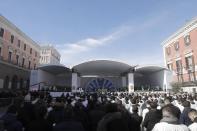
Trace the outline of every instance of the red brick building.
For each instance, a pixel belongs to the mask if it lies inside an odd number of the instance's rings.
[[[29,86],[29,82],[30,70],[36,68],[39,62],[40,52],[40,46],[25,34],[13,24],[4,17],[0,15],[0,88],[13,88],[15,89],[20,88],[24,88]]]
[[[181,28],[162,43],[164,56],[165,64],[173,73],[173,82],[175,83],[179,83],[180,86],[184,86],[187,87],[191,86],[194,87],[196,86],[197,74],[197,18],[193,18],[190,22],[187,23]],[[195,89],[193,88],[193,90],[197,90]]]

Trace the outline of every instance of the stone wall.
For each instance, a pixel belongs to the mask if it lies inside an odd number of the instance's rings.
[[[0,89],[3,89],[5,82],[6,77],[10,79],[9,80],[7,87],[9,89],[11,89],[11,87],[15,88],[13,89],[26,88],[27,84],[28,79],[29,81],[30,74],[29,70],[26,70],[16,66],[0,61]],[[14,81],[16,82],[14,82],[15,84],[13,85],[13,81]],[[13,80],[14,78],[15,80]]]

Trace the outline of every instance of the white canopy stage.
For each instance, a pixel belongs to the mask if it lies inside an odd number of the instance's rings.
[[[38,68],[38,69],[48,72],[55,75],[66,73],[70,73],[71,71],[71,70],[63,65],[43,65],[39,67]]]
[[[123,89],[128,89],[129,92],[134,92],[134,90],[154,90],[152,89],[161,90],[166,90],[170,88],[169,82],[171,78],[171,74],[170,74],[169,70],[164,67],[151,65],[147,66],[132,66],[122,62],[107,60],[93,60],[95,61],[90,61],[79,64],[70,69],[62,65],[45,65],[41,66],[36,70],[31,71],[31,79],[30,83],[31,87],[29,88],[41,87],[43,82],[47,86],[64,87],[70,87],[72,92],[76,92],[80,90],[87,91],[96,91],[100,90],[115,91],[123,91]]]
[[[37,70],[33,70],[31,71],[30,84],[30,88],[33,90],[41,89],[46,88],[66,88],[71,87],[71,77],[72,73],[70,69],[62,65],[43,65],[39,67],[38,68]]]
[[[96,60],[94,61],[90,61],[83,63],[77,65],[73,67],[74,72],[76,72],[80,73],[81,76],[114,76],[112,77],[116,76],[120,76],[123,72],[124,73],[128,72],[134,69],[133,67],[127,64],[120,62],[105,60]]]
[[[166,68],[161,66],[151,65],[147,65],[149,66],[141,66],[137,67],[135,72],[134,77],[135,89],[142,90],[167,90],[171,89],[170,83],[171,79],[171,75],[172,76],[170,71]]]
[[[78,87],[82,87],[87,91],[93,91],[99,89],[115,90],[119,90],[123,87],[127,87],[130,93],[134,91],[134,81],[133,77],[134,67],[131,66],[127,64],[120,62],[108,60],[96,60],[94,61],[90,61],[77,65],[72,68],[73,73],[72,78],[72,89],[75,90],[77,86]]]

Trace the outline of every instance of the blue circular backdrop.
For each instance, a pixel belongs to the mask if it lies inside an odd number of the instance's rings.
[[[105,89],[109,91],[113,91],[115,89],[112,82],[110,80],[103,78],[97,78],[92,80],[87,84],[86,89],[86,91],[93,92],[91,91],[96,91],[100,89]]]

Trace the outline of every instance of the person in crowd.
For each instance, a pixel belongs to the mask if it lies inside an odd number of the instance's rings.
[[[184,124],[188,126],[192,123],[192,122],[189,117],[188,114],[189,113],[191,109],[190,106],[190,102],[185,100],[182,104],[184,108],[183,112],[181,114],[180,119],[180,123]]]
[[[64,104],[61,98],[59,97],[57,97],[55,102],[54,105],[51,106],[53,106],[51,111],[49,113],[47,119],[49,121],[51,125],[55,125],[58,124],[58,123],[63,121],[64,119],[64,113],[65,115],[64,108]]]
[[[141,106],[143,120],[143,122],[146,115],[149,111],[151,109],[150,106],[150,101],[146,100],[148,101],[143,100],[145,101],[142,107]]]
[[[83,126],[86,131],[89,131],[90,129],[90,124],[87,112],[86,113],[86,109],[82,103],[82,102],[79,98],[75,104],[73,108],[74,114],[74,119],[82,123]]]
[[[132,108],[133,106],[139,104],[137,102],[137,98],[131,98],[130,100],[130,104],[129,108],[130,106],[129,111],[130,113],[134,113],[133,112]]]
[[[47,112],[47,108],[44,106],[38,106],[40,107],[36,107],[35,110],[35,120],[34,120],[27,125],[27,127],[26,131],[52,131],[52,125],[50,125],[50,124],[46,119]]]
[[[176,99],[175,100],[174,105],[178,107],[180,109],[181,113],[183,112],[184,108],[182,104],[183,100],[180,98]]]
[[[159,98],[158,103],[157,109],[161,110],[164,105],[164,100],[160,99]]]
[[[12,105],[9,107],[8,108],[6,114],[1,117],[0,119],[3,123],[4,130],[7,131],[23,131],[23,127],[21,122],[17,119],[17,110],[16,106]]]
[[[109,103],[111,104],[106,105],[106,115],[100,120],[98,124],[97,131],[136,131],[136,124],[133,119],[129,116],[129,112],[124,110],[123,108],[120,109],[116,103]]]
[[[181,93],[183,94],[174,93],[142,92],[126,93],[128,92],[96,92],[92,93],[88,92],[78,93],[69,93],[62,95],[60,95],[64,93],[62,91],[59,96],[50,96],[50,92],[34,91],[29,92],[25,91],[19,91],[15,92],[11,91],[5,91],[0,93],[0,97],[5,97],[13,101],[8,102],[13,105],[16,109],[15,119],[17,122],[22,124],[23,131],[40,130],[52,130],[59,131],[68,130],[91,131],[120,131],[118,130],[125,131],[139,131],[141,122],[148,131],[153,129],[158,124],[167,126],[166,129],[170,129],[168,127],[173,127],[179,129],[186,129],[183,125],[185,124],[190,125],[189,119],[195,126],[195,121],[194,114],[187,116],[191,109],[189,105],[186,101],[193,102],[192,108],[197,109],[197,94]],[[163,112],[159,111],[160,110],[173,114],[176,109],[170,106],[174,106],[183,110],[180,118],[176,113],[173,117],[164,115],[162,120],[160,121]],[[3,120],[0,121],[3,121],[3,127],[5,123]],[[182,118],[178,122],[176,120]],[[180,124],[179,122],[184,123],[184,124]],[[164,108],[166,110],[161,110]],[[181,106],[184,105],[184,108]],[[4,115],[8,115],[7,113]]]
[[[133,113],[131,115],[132,118],[136,121],[137,131],[141,131],[141,130],[140,126],[142,121],[142,116],[139,116],[138,113],[138,106],[137,105],[133,105],[132,110]]]
[[[197,131],[197,111],[195,109],[191,109],[188,114],[189,117],[193,123],[188,126],[190,127],[187,127],[191,130],[189,131]]]
[[[31,101],[31,97],[29,93],[27,93],[29,94],[25,96],[27,97],[25,97],[23,102],[21,102],[18,108],[18,118],[22,123],[24,128],[26,128],[29,123],[33,120],[35,119],[35,115],[33,103],[32,105]]]
[[[147,131],[151,131],[153,129],[154,125],[160,121],[162,117],[162,113],[160,109],[159,111],[157,108],[157,103],[153,101],[153,102],[150,103],[151,110],[150,108],[150,110],[146,115],[143,122],[142,127],[145,127]]]
[[[171,104],[169,104],[165,105],[162,109],[162,118],[159,123],[157,123],[154,127],[152,131],[189,131],[189,129],[186,125],[182,124],[179,123],[179,118],[181,113],[179,108]]]
[[[164,105],[173,104],[171,102],[171,98],[170,97],[166,97],[164,100]]]
[[[85,131],[85,130],[81,122],[76,120],[74,117],[74,115],[73,108],[71,107],[66,107],[65,110],[65,112],[63,116],[63,121],[58,123],[54,126],[53,131]]]
[[[90,123],[91,129],[92,131],[96,131],[97,129],[98,122],[100,121],[105,114],[104,109],[103,111],[103,106],[98,103],[91,101],[89,101],[88,111],[88,115]]]

